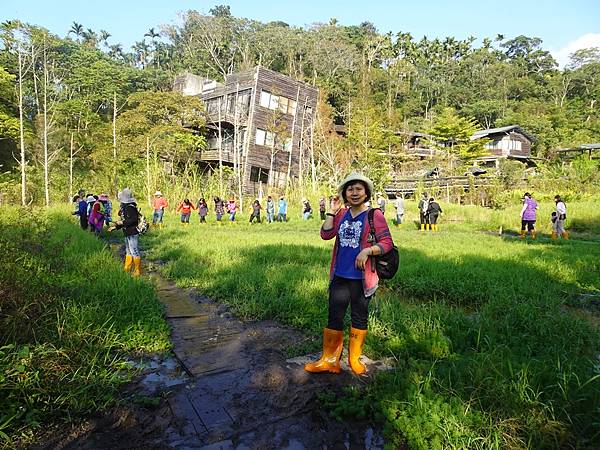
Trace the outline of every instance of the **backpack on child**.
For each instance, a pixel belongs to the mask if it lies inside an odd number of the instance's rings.
[[[143,214],[142,215],[141,209],[137,208],[138,218],[138,223],[136,227],[138,234],[144,234],[148,231],[149,227],[149,224],[147,220]]]

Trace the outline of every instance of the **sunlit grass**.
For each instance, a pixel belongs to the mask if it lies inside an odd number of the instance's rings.
[[[355,405],[349,410],[367,411],[384,421],[390,444],[404,442],[412,448],[576,448],[596,443],[600,401],[600,384],[593,365],[599,351],[600,333],[592,322],[565,309],[565,304],[579,293],[600,293],[600,250],[596,244],[584,241],[552,241],[543,235],[544,225],[540,221],[541,239],[522,241],[513,236],[519,227],[518,206],[505,211],[441,204],[444,210],[439,233],[421,232],[416,225],[417,211],[409,201],[404,225],[391,231],[400,250],[401,266],[395,278],[384,285],[372,302],[366,352],[372,356],[389,356],[396,361],[395,371],[378,377],[361,399],[350,395],[344,402]],[[252,319],[271,318],[307,330],[314,338],[314,351],[320,344],[320,331],[326,323],[328,275],[332,244],[318,238],[319,220],[302,221],[295,218],[289,224],[193,224],[182,228],[173,214],[168,216],[165,230],[152,230],[145,242],[149,257],[164,261],[164,274],[183,286],[197,287],[201,292],[229,304],[239,316]],[[589,225],[580,236],[589,239],[596,228]],[[573,204],[570,211],[588,211],[590,206]],[[586,220],[595,221],[593,213]]]
[[[74,220],[66,218],[65,209],[60,208],[47,213],[40,208],[32,211],[2,207],[0,211],[0,266],[0,427],[0,446],[14,447],[16,439],[27,441],[35,429],[52,422],[72,420],[82,414],[99,411],[119,401],[119,387],[129,379],[129,371],[124,364],[126,356],[165,350],[170,347],[168,327],[162,317],[162,309],[151,284],[143,280],[134,280],[122,271],[121,265],[106,249],[105,244],[90,233],[80,230]]]

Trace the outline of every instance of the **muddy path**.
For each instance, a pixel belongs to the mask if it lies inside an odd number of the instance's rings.
[[[342,374],[309,374],[303,370],[303,363],[319,355],[286,359],[286,350],[307,339],[299,331],[270,321],[243,322],[233,317],[224,305],[219,304],[191,289],[181,289],[166,280],[150,267],[150,276],[155,280],[159,297],[165,306],[167,320],[172,328],[173,355],[133,362],[142,372],[128,387],[125,394],[132,402],[64,432],[45,437],[44,444],[32,448],[55,449],[201,449],[207,450],[260,449],[357,449],[374,450],[383,448],[383,439],[370,421],[340,420],[333,419],[318,401],[317,394],[331,392],[338,396],[348,385],[361,389],[370,377],[355,377],[345,364]],[[386,368],[384,363],[365,359],[370,375]]]

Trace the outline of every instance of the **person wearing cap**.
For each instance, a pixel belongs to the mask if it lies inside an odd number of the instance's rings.
[[[122,229],[125,237],[125,245],[126,253],[124,265],[124,270],[129,273],[133,266],[133,276],[137,277],[141,275],[141,259],[138,247],[139,233],[137,227],[139,220],[139,214],[136,201],[129,188],[125,188],[117,194],[120,205],[119,215],[122,219],[115,222],[108,230],[111,232],[116,229]]]
[[[159,228],[163,229],[163,221],[164,209],[168,207],[168,201],[162,195],[161,191],[156,191],[154,195],[153,204],[153,219],[152,224],[154,225],[158,224]]]
[[[565,226],[566,216],[567,212],[566,205],[559,195],[555,195],[554,199],[556,206],[555,216],[556,220],[551,223],[553,224],[552,239],[557,239],[559,235],[564,239],[568,240],[569,236],[567,231],[565,230]]]
[[[344,337],[343,324],[346,311],[350,305],[352,323],[349,340],[349,364],[353,372],[359,375],[366,372],[366,368],[359,360],[367,333],[368,309],[370,300],[377,289],[379,280],[374,264],[373,256],[384,254],[393,249],[393,241],[383,213],[378,209],[373,210],[373,223],[375,227],[376,242],[370,241],[369,208],[366,204],[373,192],[373,183],[368,177],[358,174],[351,174],[339,184],[338,195],[333,198],[320,232],[322,239],[327,240],[335,238],[330,269],[328,323],[323,332],[323,352],[320,360],[305,365],[305,370],[312,373],[325,372],[337,373],[341,372],[340,361]]]
[[[520,214],[521,216],[521,228],[520,235],[521,239],[525,239],[527,232],[530,232],[532,239],[536,239],[535,223],[537,214],[538,205],[529,192],[525,192],[523,199],[523,206]]]

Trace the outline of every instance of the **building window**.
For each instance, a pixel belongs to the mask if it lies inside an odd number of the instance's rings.
[[[286,114],[294,115],[296,111],[296,106],[297,106],[295,101],[282,96],[275,95],[269,92],[270,91],[262,90],[260,97],[260,106],[273,110],[278,110],[283,113]]]
[[[269,170],[267,169],[262,168],[254,166],[251,166],[250,181],[255,182],[257,182],[268,183],[269,177]]]
[[[267,91],[264,91],[264,89],[261,93],[260,102],[260,106],[267,108],[269,108],[270,102],[270,98],[271,94]]]
[[[265,145],[265,140],[266,134],[265,130],[259,129],[257,127],[255,137],[255,144],[257,145],[261,145],[261,146]]]

